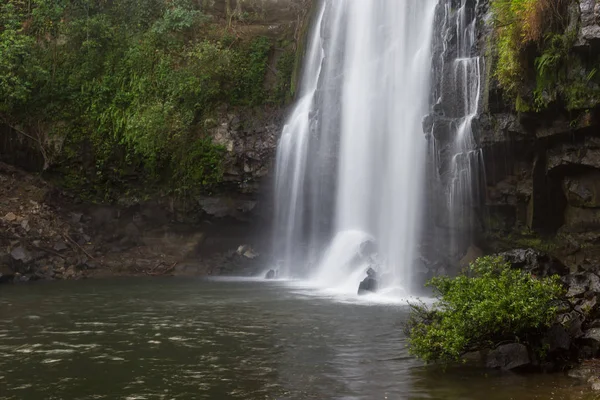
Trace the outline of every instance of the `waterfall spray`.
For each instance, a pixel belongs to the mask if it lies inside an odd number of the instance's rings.
[[[321,285],[327,287],[343,287],[354,292],[367,264],[353,261],[364,242],[376,242],[378,257],[378,274],[385,285],[410,291],[419,236],[426,143],[422,130],[422,118],[427,114],[431,68],[431,39],[436,0],[324,0],[312,30],[305,65],[300,98],[284,129],[277,156],[275,251],[285,274],[292,276],[305,272]]]

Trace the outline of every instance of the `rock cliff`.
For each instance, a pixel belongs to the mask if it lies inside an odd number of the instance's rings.
[[[430,193],[443,192],[443,196],[431,196],[430,209],[443,210],[429,218],[429,237],[447,243],[446,252],[450,264],[457,265],[470,246],[491,252],[517,247],[532,247],[552,253],[573,269],[585,264],[600,265],[600,202],[598,198],[600,171],[600,99],[595,75],[600,55],[600,4],[593,0],[571,1],[564,19],[569,21],[559,34],[574,38],[567,50],[555,91],[550,87],[539,91],[540,79],[536,74],[536,62],[542,55],[539,48],[532,47],[525,50],[524,74],[516,101],[500,85],[496,73],[498,66],[497,34],[494,28],[494,17],[488,0],[470,1],[443,0],[438,8],[437,40],[434,46],[434,80],[431,115],[426,118],[424,126],[431,144]],[[479,155],[476,162],[469,163],[471,171],[466,185],[471,192],[465,204],[468,209],[467,227],[448,223],[457,212],[444,199],[440,205],[435,198],[447,199],[454,177],[451,170],[453,159],[460,156],[453,145],[465,116],[453,111],[461,108],[461,100],[452,84],[453,70],[443,66],[454,65],[461,38],[456,27],[460,22],[459,13],[464,8],[464,18],[474,20],[476,39],[468,50],[468,57],[479,57],[478,73],[469,75],[470,79],[479,79],[477,113],[471,124],[474,143],[469,151]],[[521,103],[536,97],[546,99],[543,106],[525,106]]]

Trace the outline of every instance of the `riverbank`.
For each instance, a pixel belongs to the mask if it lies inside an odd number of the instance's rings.
[[[0,282],[17,282],[34,280],[71,279],[113,276],[180,275],[197,276],[226,274],[234,270],[239,274],[251,275],[258,264],[258,253],[243,241],[249,234],[248,224],[237,221],[206,221],[195,224],[179,223],[173,220],[167,211],[155,204],[139,204],[129,207],[116,207],[84,203],[76,197],[60,190],[37,176],[0,162],[0,270]]]

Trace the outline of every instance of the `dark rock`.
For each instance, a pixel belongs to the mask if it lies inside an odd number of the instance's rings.
[[[56,242],[54,246],[53,245],[54,250],[60,252],[68,249],[69,247],[62,241],[58,241],[60,242]]]
[[[13,282],[27,282],[29,281],[29,277],[20,273],[16,272],[13,279]]]
[[[7,265],[0,263],[0,283],[5,282],[12,280],[14,275],[14,271]]]
[[[14,260],[23,262],[24,263],[30,262],[32,258],[30,253],[28,252],[26,248],[22,246],[18,246],[12,250],[10,254]]]
[[[597,0],[581,0],[579,3],[581,17],[580,18],[581,23],[576,46],[581,47],[592,46],[600,41],[600,27],[599,23],[600,9],[600,4],[595,1]]]
[[[560,315],[558,319],[560,323],[564,326],[568,333],[571,338],[579,338],[583,336],[582,326],[584,321],[583,316],[579,313],[575,311],[571,311],[571,312]]]
[[[545,341],[549,346],[549,351],[553,352],[561,350],[569,350],[571,344],[571,340],[569,334],[563,326],[559,324],[554,324],[548,331],[546,335]]]
[[[98,267],[98,266],[95,262],[87,261],[86,261],[84,266],[86,270],[87,269],[91,270],[99,268]]]
[[[274,279],[276,276],[276,271],[272,269],[268,271],[265,276],[265,279]]]
[[[551,256],[532,249],[516,249],[498,254],[501,256],[515,268],[523,270],[539,277],[545,277],[555,275],[563,276],[569,274],[569,269],[557,259]]]
[[[510,370],[529,365],[531,362],[527,347],[518,343],[513,343],[511,344],[501,345],[487,354],[486,359],[486,367],[491,368],[497,368],[505,370]]]
[[[600,345],[600,328],[593,328],[586,331],[583,337],[586,339],[589,339],[599,343]]]
[[[599,372],[597,368],[590,366],[581,365],[568,371],[567,375],[572,378],[584,380],[586,381],[591,377],[595,375]]]
[[[81,222],[81,221],[83,214],[81,213],[74,212],[72,213],[71,214],[71,220],[73,223],[77,223]]]
[[[377,291],[378,283],[376,279],[370,276],[369,276],[363,280],[359,285],[358,292],[359,295],[363,295],[369,293],[373,293]]]
[[[595,273],[587,271],[583,271],[567,275],[561,279],[568,288],[567,297],[583,297],[584,295],[589,299],[593,298],[595,293],[600,293],[600,278]]]

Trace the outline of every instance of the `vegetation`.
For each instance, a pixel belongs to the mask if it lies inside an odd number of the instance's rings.
[[[8,125],[34,142],[44,156],[44,170],[59,171],[65,185],[89,190],[108,199],[113,198],[112,189],[122,192],[131,180],[141,181],[144,187],[160,186],[174,192],[209,190],[222,179],[224,149],[211,141],[206,129],[220,105],[252,107],[269,103],[279,104],[288,98],[292,71],[289,67],[293,46],[288,42],[277,80],[277,88],[269,89],[264,85],[269,56],[280,43],[272,38],[253,35],[237,37],[221,23],[201,11],[194,0],[127,0],[115,2],[92,0],[11,0],[0,5],[0,122]]]
[[[493,0],[491,4],[494,13],[497,38],[497,59],[495,75],[504,91],[514,100],[516,109],[523,112],[544,110],[553,102],[562,101],[568,110],[583,109],[600,101],[597,90],[589,87],[589,83],[596,77],[595,68],[596,60],[590,60],[589,65],[583,65],[578,58],[572,55],[572,49],[577,36],[576,26],[569,21],[568,9],[572,0]],[[529,90],[527,83],[531,80],[535,81],[535,86]]]
[[[514,269],[500,257],[482,257],[477,260],[461,275],[455,278],[443,277],[435,277],[427,284],[434,288],[438,296],[438,301],[431,309],[424,305],[413,305],[410,318],[404,329],[408,336],[411,353],[429,362],[437,361],[448,362],[460,360],[463,354],[470,351],[493,347],[501,342],[508,341],[527,342],[529,338],[539,333],[550,325],[557,315],[558,298],[564,293],[558,277],[539,278],[523,271]]]

